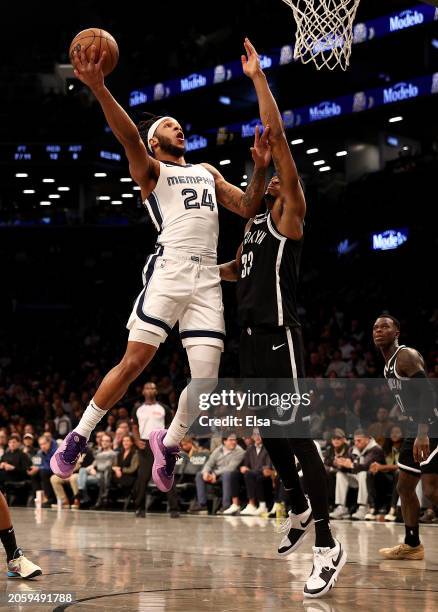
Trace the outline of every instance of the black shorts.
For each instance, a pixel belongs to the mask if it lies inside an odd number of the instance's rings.
[[[239,355],[240,367],[240,377],[245,378],[305,378],[303,341],[300,327],[281,327],[269,328],[249,327],[241,331]]]
[[[256,391],[279,395],[286,394],[297,394],[302,397],[306,393],[307,389],[303,380],[305,376],[303,341],[300,327],[287,327],[265,328],[253,327],[242,330],[239,349],[240,375],[241,379],[260,379],[250,386]],[[310,437],[309,430],[309,404],[305,401],[284,407],[271,405],[256,409],[260,417],[269,418],[271,422],[271,426],[267,435],[274,437]]]
[[[423,474],[438,474],[438,439],[430,439],[430,455],[425,461],[418,463],[414,461],[413,453],[413,449],[415,438],[406,438],[403,442],[400,451],[398,462],[398,467],[403,471],[416,475],[420,477]]]

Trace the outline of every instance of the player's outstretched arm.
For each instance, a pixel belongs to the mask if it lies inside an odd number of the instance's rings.
[[[274,207],[272,214],[278,229],[283,235],[293,239],[301,239],[303,231],[303,223],[306,211],[306,205],[296,166],[289,147],[284,129],[282,118],[276,102],[271,92],[265,75],[260,65],[259,57],[252,43],[246,38],[244,42],[245,50],[247,55],[242,55],[242,67],[244,72],[253,82],[257,95],[261,120],[264,125],[269,125],[270,129],[269,141],[274,162],[280,183],[281,197]]]
[[[249,184],[244,192],[236,186],[226,181],[222,174],[215,168],[209,164],[203,163],[204,167],[211,172],[215,180],[215,184],[216,194],[218,202],[228,209],[243,217],[248,219],[255,216],[258,212],[265,192],[266,172],[271,160],[271,153],[269,143],[269,128],[265,129],[261,136],[259,126],[256,126],[254,144],[251,148],[251,152],[254,163],[253,173]]]
[[[74,72],[76,77],[89,87],[100,104],[110,127],[116,137],[124,148],[129,162],[131,176],[145,191],[152,190],[159,175],[159,163],[149,155],[134,123],[122,107],[115,99],[105,85],[102,67],[106,52],[103,52],[98,62],[95,61],[96,55],[96,48],[93,44],[89,62],[83,49],[80,53],[75,52],[74,62]]]

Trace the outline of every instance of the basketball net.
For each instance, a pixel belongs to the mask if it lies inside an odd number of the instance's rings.
[[[325,67],[331,70],[339,66],[344,70],[348,68],[353,38],[353,23],[360,0],[282,0],[292,8],[297,27],[294,59],[300,59],[304,64],[313,62],[318,70]]]

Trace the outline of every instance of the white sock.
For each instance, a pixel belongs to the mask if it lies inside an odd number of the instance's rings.
[[[179,445],[181,441],[187,433],[191,425],[200,414],[197,399],[202,392],[209,393],[216,387],[221,354],[221,349],[215,346],[196,345],[187,347],[187,352],[193,384],[190,383],[182,392],[179,399],[177,411],[173,419],[163,440],[163,444],[167,447],[173,447]],[[188,389],[190,388],[190,406],[188,400]]]
[[[106,414],[107,410],[103,410],[97,407],[97,406],[92,399],[90,403],[84,412],[79,423],[75,429],[76,432],[83,436],[88,440],[92,432],[96,426]]]
[[[176,413],[163,440],[163,444],[167,447],[171,447],[178,446],[182,439],[184,438],[188,431],[190,426],[194,419],[189,417],[187,397],[187,386],[182,392],[180,396]]]
[[[267,511],[266,503],[264,502],[259,502],[259,510],[263,511],[263,512]]]

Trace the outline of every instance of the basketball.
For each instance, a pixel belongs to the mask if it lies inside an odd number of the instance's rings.
[[[74,38],[70,46],[69,53],[69,59],[73,65],[74,52],[83,49],[89,61],[92,45],[96,45],[96,63],[102,54],[105,50],[107,53],[102,66],[104,77],[112,72],[118,63],[119,55],[119,51],[117,43],[113,36],[103,29],[97,28],[89,28],[78,33]]]

